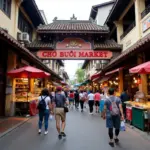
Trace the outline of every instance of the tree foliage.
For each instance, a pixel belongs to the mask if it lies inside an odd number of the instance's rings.
[[[76,73],[77,81],[78,83],[82,83],[84,80],[85,75],[85,71],[82,69],[77,69]]]

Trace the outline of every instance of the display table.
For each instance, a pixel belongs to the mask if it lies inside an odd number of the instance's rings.
[[[142,108],[132,107],[132,122],[133,126],[134,126],[142,130],[143,132],[146,128],[146,125],[145,127],[146,121],[144,117],[144,113],[147,109]]]
[[[29,115],[34,116],[36,115],[38,111],[37,110],[36,104],[37,100],[31,100],[33,101],[23,102],[19,101],[21,102],[15,102],[16,106],[16,115],[22,115],[20,116],[25,115],[31,114]]]

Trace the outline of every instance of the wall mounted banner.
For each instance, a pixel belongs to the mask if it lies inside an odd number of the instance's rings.
[[[69,60],[74,59],[72,60],[81,59],[79,60],[90,59],[94,60],[103,59],[111,59],[112,57],[112,53],[111,51],[99,50],[100,51],[96,50],[97,51],[91,50],[56,50],[52,51],[48,50],[41,50],[37,52],[37,56],[41,59],[56,59]]]

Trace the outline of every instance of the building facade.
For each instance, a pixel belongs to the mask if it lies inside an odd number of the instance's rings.
[[[104,65],[107,61],[107,63],[114,57],[120,53],[122,47],[119,45],[113,40],[107,40],[109,33],[109,31],[107,27],[98,25],[93,22],[94,21],[88,20],[77,20],[77,19],[74,14],[73,17],[69,20],[58,20],[56,19],[50,24],[42,26],[39,26],[38,30],[37,30],[39,38],[28,45],[28,48],[33,52],[41,59],[44,61],[48,61],[50,58],[55,60],[56,61],[60,60],[77,59],[83,60],[86,59],[82,67],[85,71],[88,76],[88,71],[90,72],[89,76],[91,76],[96,71],[94,66],[92,65],[96,62],[100,63],[99,62],[99,58]],[[104,58],[104,53],[110,54],[112,56],[105,57]],[[101,58],[103,57],[104,59]],[[89,66],[90,63],[90,68]],[[93,70],[91,69],[94,68]]]
[[[62,80],[62,78],[46,66],[33,54],[24,46],[32,41],[37,38],[37,34],[36,29],[40,24],[45,24],[45,23],[36,4],[34,0],[23,0],[25,1],[19,0],[0,0],[0,50],[1,48],[0,57],[0,90],[1,88],[0,93],[1,98],[0,103],[0,116],[9,116],[14,115],[15,104],[13,100],[14,98],[15,90],[13,86],[13,79],[7,76],[7,72],[11,71],[10,70],[18,68],[29,65],[36,67],[45,71],[51,74],[51,77],[60,80]]]
[[[106,21],[107,17],[109,14],[115,2],[114,0],[100,4],[92,6],[90,15],[90,19],[91,19],[96,23],[99,25],[104,25],[105,21]]]
[[[98,25],[102,25],[103,26],[113,6],[115,2],[114,0],[112,1],[106,2],[101,4],[92,6],[90,15],[89,19],[91,20]],[[92,60],[90,61],[85,61],[85,63],[82,68],[83,69],[85,69],[85,74],[86,74],[85,78],[87,79],[91,79],[92,75],[96,74],[98,72],[102,69],[108,64],[109,60]],[[114,42],[114,39],[111,39],[105,43],[109,44],[113,44],[115,45],[116,43],[116,39]],[[121,47],[118,47],[118,51],[115,52],[117,53],[113,55],[119,55],[119,48],[121,51]],[[86,67],[85,65],[86,63]]]
[[[128,87],[129,91],[134,95],[137,90],[144,91],[145,95],[149,95],[149,90],[148,75],[143,75],[145,74],[140,75],[136,74],[137,75],[133,76],[129,73],[129,69],[139,64],[141,64],[145,62],[150,60],[149,55],[149,48],[150,28],[149,24],[150,16],[150,2],[147,0],[128,0],[120,3],[120,1],[116,1],[116,2],[106,21],[106,23],[109,27],[111,31],[109,37],[114,37],[112,36],[117,35],[117,43],[123,45],[123,48],[121,54],[109,63],[104,69],[105,72],[110,71],[114,69],[121,68],[123,67],[125,69],[118,70],[118,73],[120,80],[119,88],[122,93],[123,89]],[[136,82],[139,77],[141,81],[138,85],[133,82]]]

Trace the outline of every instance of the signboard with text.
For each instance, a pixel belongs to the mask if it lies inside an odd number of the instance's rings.
[[[52,50],[54,51],[46,50],[41,50],[37,52],[37,56],[41,59],[59,59],[66,60],[75,59],[73,60],[78,59],[82,60],[85,59],[97,60],[100,59],[111,59],[112,57],[112,53],[111,51],[99,50],[100,51],[96,50],[97,51],[91,50]]]
[[[143,32],[144,32],[150,28],[150,17],[149,17],[144,21],[143,22]]]

